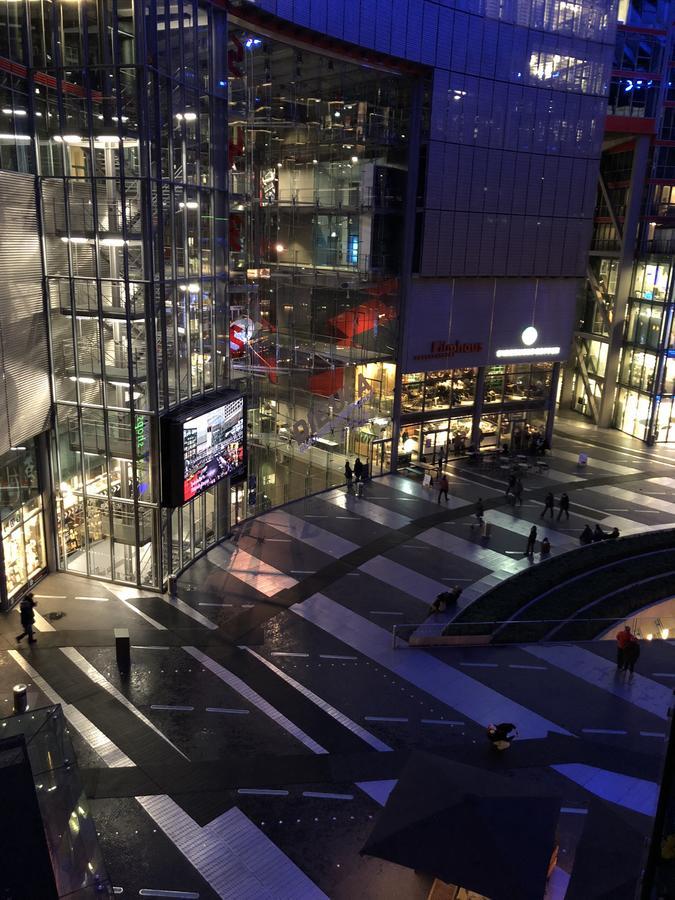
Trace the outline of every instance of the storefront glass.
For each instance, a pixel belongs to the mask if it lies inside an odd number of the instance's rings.
[[[234,511],[239,518],[341,482],[346,457],[360,456],[375,472],[389,460],[400,297],[400,276],[411,86],[409,79],[303,49],[235,27],[229,33],[230,148],[230,211],[229,224],[230,320],[229,341],[233,374],[249,401],[249,471],[256,479],[257,491],[236,493]],[[248,498],[257,504],[246,509]]]
[[[42,502],[39,483],[34,442],[30,442],[23,450],[11,451],[0,458],[0,508],[2,543],[6,591],[6,603],[13,603],[24,588],[33,582],[46,568],[46,559]]]

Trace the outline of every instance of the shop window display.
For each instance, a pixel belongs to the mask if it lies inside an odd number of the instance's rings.
[[[12,603],[23,588],[32,583],[46,568],[42,498],[40,493],[34,444],[32,441],[25,449],[11,451],[0,458],[0,498],[2,549],[6,586],[6,601]]]

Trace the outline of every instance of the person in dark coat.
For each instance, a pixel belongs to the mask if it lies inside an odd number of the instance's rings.
[[[605,539],[607,535],[603,530],[599,524],[596,524],[592,536],[593,542],[599,542]]]
[[[352,491],[353,473],[348,459],[345,463],[345,477],[347,485],[348,490]]]
[[[445,495],[445,502],[448,503],[448,496],[449,484],[447,476],[443,473],[439,484],[438,505],[441,501],[441,496]]]
[[[583,545],[587,545],[592,543],[594,539],[593,531],[588,524],[586,524],[580,535],[580,543]]]
[[[514,506],[517,504],[522,506],[522,498],[523,488],[522,481],[520,477],[516,477],[515,484],[513,490],[514,502]]]
[[[623,659],[622,670],[629,673],[629,679],[632,679],[634,672],[634,667],[640,655],[640,645],[636,636],[631,634],[625,645],[623,652]]]
[[[566,515],[566,519],[569,520],[569,495],[564,491],[560,498],[559,503],[559,510],[557,518],[559,521],[564,513]]]
[[[20,615],[21,623],[24,629],[22,633],[16,636],[17,643],[21,641],[23,637],[27,636],[30,644],[36,641],[34,635],[33,624],[35,620],[34,607],[37,606],[33,593],[29,591],[20,602]]]
[[[475,514],[479,526],[483,526],[484,508],[482,498],[478,498],[478,499],[475,505]]]
[[[554,512],[554,502],[555,502],[553,493],[549,491],[546,496],[544,502],[544,508],[541,513],[542,518],[546,515],[547,511],[550,511],[550,516],[552,520]]]
[[[526,550],[526,556],[531,557],[534,555],[535,546],[537,538],[537,528],[533,525],[528,536]]]
[[[363,472],[363,464],[358,456],[354,462],[353,472],[356,482],[360,482],[362,480]]]

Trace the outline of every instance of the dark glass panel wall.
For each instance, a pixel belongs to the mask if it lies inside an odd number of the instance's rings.
[[[410,79],[318,54],[235,27],[229,35],[230,120],[230,344],[233,372],[249,396],[250,472],[258,476],[256,501],[275,505],[340,482],[346,456],[377,460],[389,455],[400,298],[400,277],[411,92]],[[237,503],[236,517],[255,511]]]

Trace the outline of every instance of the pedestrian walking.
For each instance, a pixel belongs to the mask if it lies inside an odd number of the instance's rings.
[[[633,678],[635,665],[640,655],[640,645],[636,635],[630,634],[629,639],[626,644],[623,651],[623,671],[629,673],[629,681]]]
[[[540,557],[545,558],[549,556],[551,551],[551,545],[548,537],[544,537],[540,545]]]
[[[482,498],[478,498],[475,507],[475,514],[479,528],[483,526],[484,508]]]
[[[438,504],[440,504],[442,495],[446,496],[445,497],[445,502],[448,503],[448,496],[449,484],[447,476],[443,474],[439,485]]]
[[[522,481],[520,477],[516,477],[516,480],[513,491],[514,501],[514,507],[516,504],[522,506],[522,498],[523,488]]]
[[[22,633],[16,636],[17,643],[21,641],[23,637],[27,636],[30,644],[36,641],[34,635],[33,624],[35,620],[35,616],[34,609],[37,603],[34,599],[33,593],[29,591],[21,601],[20,606],[20,618],[23,629]]]
[[[354,464],[353,470],[353,474],[357,483],[361,481],[363,474],[363,464],[358,456]]]
[[[557,518],[559,522],[561,518],[563,513],[566,515],[566,519],[569,520],[569,497],[567,493],[563,492],[560,498],[559,503],[559,510]]]
[[[631,627],[627,625],[622,630],[618,632],[616,636],[617,652],[617,671],[624,670],[624,655],[626,647],[632,637]]]
[[[517,476],[512,472],[509,476],[508,482],[504,496],[508,498],[509,494],[514,493],[514,489],[517,481]]]
[[[346,460],[345,465],[345,477],[348,491],[353,491],[353,471],[348,460]]]
[[[554,505],[555,501],[553,493],[549,491],[546,496],[544,502],[544,508],[541,513],[542,519],[546,514],[549,510],[551,519],[553,518],[554,510]]]
[[[537,527],[533,525],[528,535],[526,551],[526,556],[531,557],[534,555],[535,546],[537,538]]]

